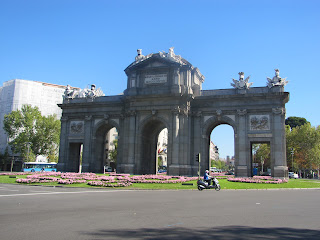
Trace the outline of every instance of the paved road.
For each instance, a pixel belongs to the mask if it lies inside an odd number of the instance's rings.
[[[167,191],[157,190],[151,191],[80,189],[42,187],[0,184],[0,233],[1,239],[28,240],[45,240],[66,239],[70,240],[99,239],[207,239],[320,239],[320,212],[319,208],[320,190],[222,190],[218,192],[211,190],[205,190],[201,192],[194,190]]]

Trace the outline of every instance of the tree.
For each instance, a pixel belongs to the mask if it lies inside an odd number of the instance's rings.
[[[221,160],[211,160],[211,167],[216,167],[216,168],[221,170],[225,170],[227,169],[226,164],[226,162]]]
[[[258,167],[259,165],[261,169],[261,172],[263,168],[263,172],[266,172],[268,168],[270,168],[271,165],[270,160],[270,144],[264,143],[257,143],[252,145],[253,157],[255,159],[255,163],[258,163]]]
[[[117,161],[117,150],[118,140],[114,140],[113,143],[115,147],[114,149],[109,151],[109,157],[113,163],[114,161],[115,165]]]
[[[304,118],[300,117],[296,117],[292,116],[294,117],[289,117],[285,120],[285,124],[290,126],[291,129],[297,127],[297,126],[301,126],[307,123],[310,123]]]
[[[255,157],[258,163],[261,163],[261,160],[263,160],[265,165],[269,167],[270,167],[270,144],[262,143],[258,144],[254,144],[253,146],[255,146],[254,153],[255,151]]]
[[[59,142],[60,134],[60,121],[56,119],[56,115],[51,115],[47,117],[41,115],[41,113],[37,107],[33,107],[29,105],[23,105],[21,110],[12,111],[10,114],[5,115],[4,120],[4,128],[9,138],[9,144],[15,153],[19,153],[26,161],[32,161],[36,156],[41,155],[57,155],[58,151]]]
[[[299,169],[318,169],[319,172],[320,158],[320,127],[312,127],[310,123],[307,123],[303,125],[296,127],[291,130],[286,129],[287,145],[287,156],[291,156],[291,150],[294,155],[294,161]],[[287,161],[290,162],[292,161]]]

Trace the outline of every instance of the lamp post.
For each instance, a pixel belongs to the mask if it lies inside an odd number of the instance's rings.
[[[27,161],[29,161],[29,150],[31,143],[32,142],[27,142]]]
[[[261,155],[261,159],[262,173],[265,171],[263,169],[264,161]]]
[[[294,171],[293,164],[293,158],[294,152],[294,148],[291,148],[291,152],[292,162],[292,171]]]
[[[11,166],[11,173],[13,171],[14,157],[14,151],[15,147],[13,145],[11,148],[12,155]]]

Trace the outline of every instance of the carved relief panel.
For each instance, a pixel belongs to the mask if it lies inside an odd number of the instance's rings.
[[[80,134],[84,133],[84,122],[82,121],[71,121],[70,126],[70,133],[73,134]]]
[[[270,130],[270,119],[269,115],[250,115],[249,118],[250,130]]]

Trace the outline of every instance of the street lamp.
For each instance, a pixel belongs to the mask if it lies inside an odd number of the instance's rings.
[[[293,158],[294,152],[294,148],[291,148],[291,152],[292,160],[292,171],[294,171],[293,166]]]
[[[264,170],[263,169],[264,161],[261,155],[261,161],[262,171],[261,171],[263,174]]]
[[[15,148],[13,145],[11,148],[12,155],[11,168],[11,173],[13,171],[14,157],[14,152]]]
[[[26,143],[27,145],[27,161],[29,161],[29,150],[31,143],[32,142],[28,142]]]

